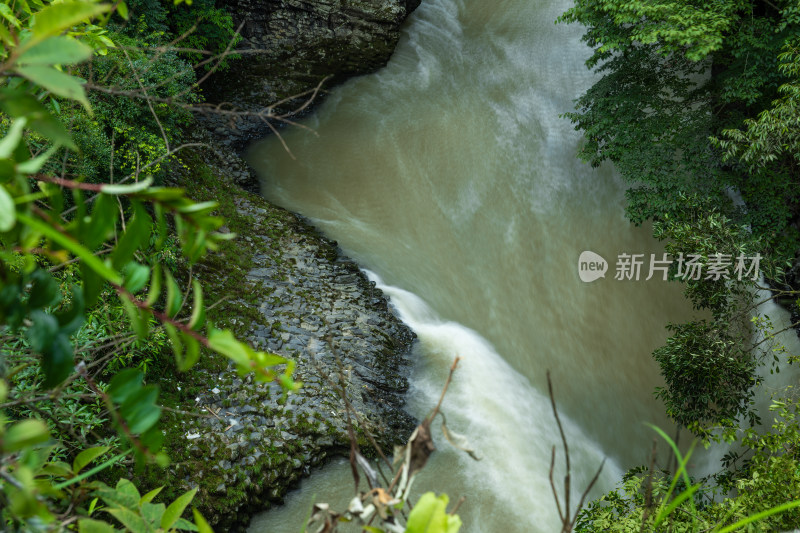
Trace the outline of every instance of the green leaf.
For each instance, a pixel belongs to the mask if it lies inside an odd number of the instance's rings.
[[[113,235],[118,212],[116,199],[110,196],[104,195],[100,195],[95,201],[93,205],[90,221],[81,227],[81,239],[90,250],[94,250]]]
[[[6,232],[11,230],[16,224],[16,206],[13,199],[4,186],[0,184],[0,232]]]
[[[58,385],[71,374],[74,368],[74,349],[67,335],[60,333],[56,335],[48,349],[43,351],[41,364],[45,375],[44,388],[51,388]]]
[[[409,515],[406,532],[409,533],[456,533],[459,529],[461,525],[460,517],[453,515],[446,514],[446,507],[449,500],[445,493],[437,497],[433,492],[427,492],[421,497]]]
[[[47,38],[25,50],[18,58],[17,63],[27,65],[43,65],[47,66],[56,64],[63,65],[73,64],[84,61],[92,57],[92,48],[72,38],[61,36]],[[25,48],[24,42],[21,47]]]
[[[200,351],[200,343],[194,338],[188,335],[184,335],[186,347],[186,354],[183,360],[179,361],[178,367],[180,371],[186,371],[196,364],[199,359]]]
[[[242,366],[248,366],[250,361],[250,353],[248,353],[248,347],[236,339],[230,330],[218,330],[212,328],[208,336],[209,346],[211,349],[227,357],[236,363]]]
[[[85,300],[85,305],[89,307],[93,306],[96,302],[102,290],[104,281],[98,274],[84,263],[82,263],[80,267],[81,276],[83,280],[83,292]]]
[[[47,161],[60,147],[57,143],[56,143],[41,154],[36,157],[23,162],[17,165],[17,172],[24,174],[33,174],[38,173]]]
[[[31,274],[32,285],[28,302],[29,309],[39,309],[55,305],[61,300],[61,296],[58,284],[52,276],[44,269],[39,268]]]
[[[4,452],[9,453],[14,452],[33,445],[47,441],[50,438],[47,426],[40,420],[29,419],[17,423],[11,426],[6,432],[2,439],[2,448]]]
[[[111,381],[106,391],[114,402],[120,404],[124,402],[135,392],[141,388],[143,380],[143,375],[139,370],[133,369],[125,369],[116,375]]]
[[[117,10],[119,14],[123,19],[127,21],[129,19],[129,15],[127,6],[125,2],[124,1],[120,1],[117,5]]]
[[[154,504],[150,503],[140,504],[141,514],[144,519],[150,524],[159,524],[163,517],[165,510],[165,505],[161,503]]]
[[[147,493],[140,498],[139,504],[141,505],[145,503],[150,503],[161,491],[164,487],[163,486],[152,490]]]
[[[139,434],[144,432],[155,424],[160,417],[161,411],[155,404],[158,394],[158,389],[154,386],[146,386],[132,393],[120,407],[120,414],[125,420],[128,425],[130,431],[135,434]]]
[[[127,508],[107,509],[106,510],[127,528],[134,533],[148,533],[152,531],[145,520],[139,515]]]
[[[164,270],[167,288],[166,309],[167,315],[171,318],[177,315],[183,302],[181,292],[179,287],[169,271]]]
[[[19,66],[14,70],[19,74],[49,91],[54,94],[62,97],[75,100],[81,103],[87,111],[92,112],[83,87],[78,78],[67,74],[48,66]]]
[[[54,338],[59,333],[59,326],[56,318],[52,315],[41,310],[34,310],[29,315],[32,323],[26,332],[27,337],[33,352],[41,354],[45,352],[52,343]]]
[[[177,522],[175,523],[174,528],[180,530],[197,532],[199,530],[197,526],[191,522],[183,518],[179,518]]]
[[[81,451],[75,458],[73,462],[73,472],[76,473],[80,472],[84,467],[107,452],[110,448],[107,446],[102,446],[98,447],[94,447]]]
[[[178,498],[168,506],[164,515],[161,521],[161,527],[164,529],[169,529],[176,523],[181,516],[183,512],[192,500],[197,491],[197,487],[187,492]]]
[[[205,310],[203,298],[202,287],[197,280],[193,280],[193,311],[190,320],[188,324],[190,328],[195,329],[202,326],[205,320]]]
[[[124,184],[116,185],[118,184],[106,184],[102,186],[102,193],[110,195],[125,195],[140,192],[146,190],[153,182],[153,176],[149,176],[145,179],[135,183],[126,185]]]
[[[108,523],[92,519],[85,518],[78,521],[79,533],[115,533],[116,530],[110,525]]]
[[[149,306],[154,305],[157,301],[161,291],[161,268],[159,263],[153,266],[152,272],[150,290],[149,288],[147,299],[145,303]]]
[[[133,217],[127,226],[126,230],[122,237],[119,241],[112,255],[112,264],[115,269],[119,269],[126,265],[133,257],[135,252],[141,247],[149,241],[152,228],[152,221],[146,210],[140,202],[134,202],[133,207],[134,213]]]
[[[17,89],[6,89],[0,90],[0,109],[12,117],[26,117],[30,128],[54,142],[58,143],[73,150],[78,150],[68,131],[61,122],[52,115],[47,108],[32,95]]]
[[[125,278],[124,287],[133,294],[141,290],[147,283],[150,277],[150,269],[146,266],[133,261],[130,261],[124,270]]]
[[[4,43],[7,46],[12,47],[16,45],[9,31],[4,24],[0,23],[0,42]]]
[[[109,281],[118,284],[122,281],[119,273],[109,267],[99,259],[90,251],[75,241],[59,232],[53,227],[39,219],[31,217],[24,213],[18,213],[17,217],[23,223],[47,237],[71,252],[78,257],[91,269]]]
[[[195,524],[196,524],[200,533],[214,533],[212,529],[208,523],[197,509],[193,507],[193,515],[195,520]]]
[[[27,123],[27,117],[21,117],[14,120],[5,136],[0,141],[0,159],[8,159],[12,157],[17,146],[22,138],[23,131]]]
[[[72,290],[72,306],[67,310],[56,314],[61,332],[67,335],[73,334],[83,325],[85,317],[85,302],[83,294],[83,290],[79,287],[73,285]]]
[[[124,507],[135,509],[141,496],[135,485],[130,480],[122,478],[118,480],[115,490],[116,496],[119,498],[116,502]]]
[[[33,26],[33,33],[35,37],[40,39],[49,36],[59,34],[63,31],[81,22],[88,22],[95,17],[110,10],[111,6],[103,4],[79,1],[51,4],[44,8],[35,15],[35,22]]]
[[[131,327],[139,339],[143,340],[147,338],[150,332],[150,313],[146,310],[138,307],[124,295],[120,295],[119,300],[129,319]]]

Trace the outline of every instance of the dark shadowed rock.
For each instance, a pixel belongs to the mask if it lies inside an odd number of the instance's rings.
[[[227,102],[238,108],[257,111],[288,97],[301,94],[315,87],[327,76],[326,89],[351,77],[375,71],[387,63],[398,41],[402,23],[419,4],[419,0],[223,0],[219,3],[231,12],[236,26],[241,25],[242,40],[237,47],[243,54],[242,59],[233,62],[230,70],[212,77],[204,87],[209,101],[215,103]],[[262,136],[269,130],[259,118],[245,120],[239,119],[230,124],[209,124],[209,129],[219,135],[218,128],[239,149],[248,141]],[[287,110],[295,108],[300,100],[290,101],[280,108]]]

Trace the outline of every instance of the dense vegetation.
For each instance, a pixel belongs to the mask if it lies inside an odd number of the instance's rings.
[[[197,490],[158,503],[160,487],[143,495],[124,476],[149,464],[155,469],[170,462],[162,450],[164,434],[159,424],[163,402],[150,374],[189,370],[204,356],[227,359],[263,380],[278,380],[286,391],[294,390],[291,361],[238,342],[231,330],[215,328],[207,319],[204,287],[191,275],[191,266],[207,252],[227,243],[234,235],[222,232],[217,202],[192,202],[170,177],[186,169],[184,131],[193,121],[190,108],[202,100],[193,63],[227,46],[234,38],[231,17],[205,1],[191,9],[173,2],[50,2],[21,0],[0,5],[0,131],[0,387],[0,521],[2,529],[29,531],[112,531],[121,525],[131,531],[211,530],[196,509],[193,523],[182,517]],[[196,23],[205,32],[180,50],[166,46]],[[211,69],[224,67],[224,56],[205,63]]]
[[[666,250],[674,257],[698,254],[706,264],[718,254],[731,258],[761,255],[760,268],[775,295],[797,312],[796,255],[800,247],[800,146],[798,142],[800,112],[800,4],[793,0],[757,2],[744,0],[656,2],[579,0],[559,20],[585,25],[584,41],[594,50],[586,65],[602,76],[576,103],[576,111],[566,115],[587,138],[579,156],[594,166],[609,159],[629,184],[627,214],[634,224],[652,220],[655,237],[666,241]],[[742,451],[729,453],[719,474],[696,484],[652,465],[629,472],[619,489],[592,503],[579,520],[578,531],[628,531],[653,529],[658,510],[670,505],[671,515],[658,526],[674,531],[714,530],[780,504],[789,504],[800,497],[800,452],[796,420],[798,403],[791,387],[776,394],[770,414],[755,411],[754,400],[766,366],[775,371],[795,360],[774,339],[769,318],[757,314],[759,279],[681,279],[694,306],[706,312],[705,319],[668,326],[672,336],[654,354],[667,384],[655,394],[664,401],[668,415],[703,440],[737,441]],[[759,521],[759,530],[784,530],[800,527],[800,511],[793,509]],[[681,480],[676,492],[669,480]]]
[[[257,381],[277,381],[284,396],[301,386],[293,380],[294,362],[276,354],[255,350],[219,324],[244,324],[246,316],[228,317],[222,295],[244,300],[252,297],[244,280],[232,229],[246,230],[236,212],[236,197],[204,161],[192,134],[195,110],[207,110],[199,82],[237,58],[226,51],[238,41],[230,15],[209,0],[196,0],[190,8],[177,1],[14,0],[0,3],[0,319],[0,529],[14,531],[212,531],[197,506],[209,510],[209,495],[195,488],[181,494],[166,469],[179,446],[185,447],[182,426],[163,413],[193,415],[182,410],[207,384],[207,373],[233,367]],[[433,448],[428,427],[438,411],[438,406],[408,442],[392,481],[383,475],[383,485],[360,451],[355,429],[349,424],[354,470],[356,457],[373,490],[355,496],[346,515],[378,531],[456,533],[461,524],[444,495],[424,494],[411,511],[407,505],[410,486]],[[309,523],[328,532],[340,515],[324,506],[316,506]],[[204,287],[195,271],[225,270],[212,286]],[[238,503],[243,496],[233,487],[215,505]],[[216,199],[196,202],[189,196]],[[191,375],[197,365],[206,373]]]

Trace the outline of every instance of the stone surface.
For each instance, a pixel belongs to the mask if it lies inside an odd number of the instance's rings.
[[[258,112],[285,98],[300,95],[314,88],[325,78],[330,78],[324,85],[326,89],[350,77],[375,71],[387,63],[399,39],[401,25],[411,11],[419,5],[420,0],[221,0],[220,4],[232,13],[236,27],[241,26],[242,41],[236,46],[243,58],[232,62],[230,70],[212,77],[203,87],[209,102],[228,103],[235,108]],[[253,117],[235,119],[210,115],[203,118],[209,130],[220,139],[240,149],[250,140],[262,137],[269,129],[262,120]],[[283,111],[295,110],[306,98],[300,97],[288,101],[279,108]]]
[[[297,215],[289,213],[234,185],[247,167],[230,148],[212,144],[204,133],[199,131],[195,140],[208,143],[209,148],[198,152],[214,175],[218,192],[209,191],[210,196],[225,194],[233,210],[225,216],[229,223],[237,223],[240,236],[235,242],[236,262],[222,249],[194,267],[194,273],[206,283],[219,287],[238,269],[243,268],[242,289],[231,302],[230,325],[256,349],[284,355],[296,363],[294,378],[303,382],[302,389],[285,397],[278,382],[256,383],[251,375],[240,376],[232,365],[219,373],[201,369],[201,389],[190,401],[202,416],[177,417],[170,422],[178,426],[178,432],[171,431],[169,452],[175,462],[170,468],[169,478],[180,480],[177,492],[200,487],[196,501],[206,517],[219,531],[241,531],[251,515],[279,503],[289,487],[331,456],[349,452],[346,406],[339,391],[343,391],[355,413],[351,417],[362,446],[368,448],[363,434],[367,429],[388,453],[394,444],[404,443],[416,423],[404,410],[404,395],[408,387],[409,357],[415,335],[397,318],[381,291],[337,247]]]

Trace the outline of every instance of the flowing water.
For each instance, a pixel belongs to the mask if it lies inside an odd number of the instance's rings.
[[[664,342],[666,322],[687,320],[692,314],[677,285],[656,280],[616,281],[613,266],[619,253],[662,253],[649,228],[634,228],[624,217],[623,188],[610,166],[593,169],[575,159],[581,138],[559,114],[572,110],[572,101],[594,81],[583,65],[589,51],[579,40],[582,28],[553,24],[569,2],[426,0],[410,19],[389,66],[374,74],[355,79],[336,89],[305,124],[317,134],[296,127],[283,135],[296,160],[272,137],[254,148],[251,159],[263,178],[263,192],[271,201],[307,216],[371,274],[419,338],[408,400],[411,412],[421,417],[434,405],[455,354],[464,358],[443,406],[450,428],[467,435],[483,459],[478,463],[452,448],[438,435],[439,450],[416,486],[468,497],[460,510],[467,532],[553,532],[557,518],[547,478],[551,445],[560,444],[546,392],[545,370],[550,369],[570,446],[576,487],[583,487],[605,456],[608,460],[597,490],[609,490],[626,468],[646,463],[654,434],[644,422],[671,428],[652,392],[661,382],[651,351]],[[348,501],[350,483],[346,466],[339,464],[308,480],[286,508],[255,519],[251,532],[298,531],[315,493],[318,500]],[[586,284],[578,278],[578,257],[583,250],[596,251],[611,263],[605,278]]]

